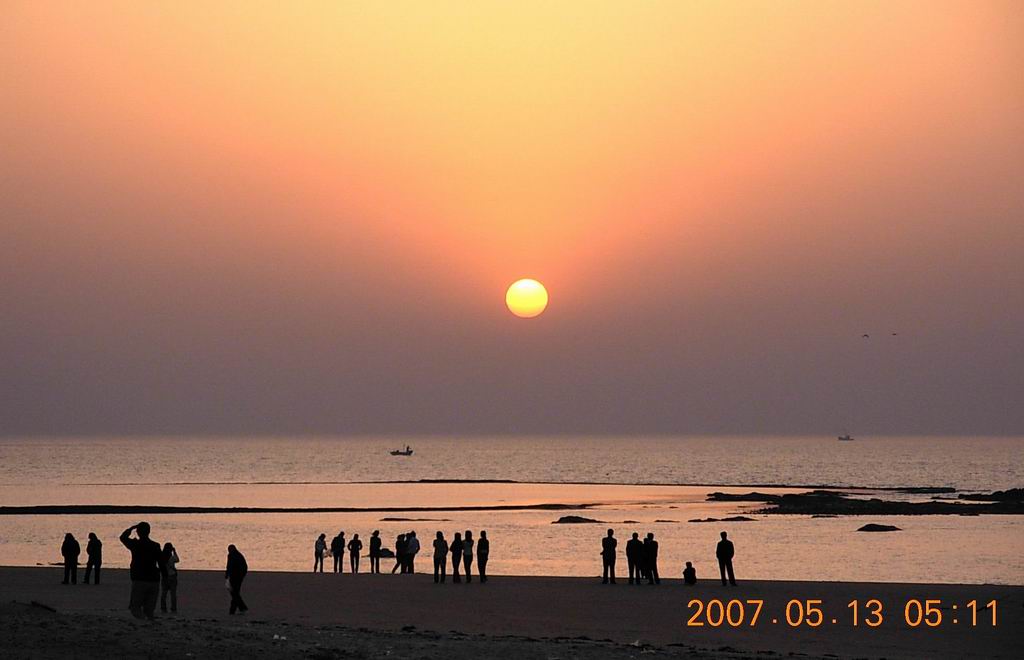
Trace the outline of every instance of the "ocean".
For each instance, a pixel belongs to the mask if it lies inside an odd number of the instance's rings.
[[[396,534],[415,529],[426,549],[436,531],[488,530],[492,548],[490,571],[495,574],[592,576],[600,574],[600,540],[607,528],[614,528],[622,546],[632,532],[654,532],[661,545],[661,575],[678,578],[683,562],[692,560],[701,577],[712,577],[719,530],[728,530],[737,547],[737,577],[769,579],[1024,584],[1024,516],[886,516],[822,518],[756,514],[763,504],[705,502],[709,492],[799,492],[805,487],[851,488],[851,496],[923,500],[933,496],[889,492],[890,488],[944,486],[970,493],[1024,486],[1024,438],[872,437],[845,443],[823,437],[494,437],[450,438],[281,438],[0,438],[0,506],[95,504],[189,507],[343,507],[357,510],[344,513],[147,513],[156,541],[173,541],[182,559],[181,568],[220,568],[228,542],[244,550],[254,570],[310,571],[314,542],[319,533],[367,536],[377,528],[391,548]],[[0,515],[0,565],[38,565],[59,561],[59,545],[66,531],[83,540],[93,530],[104,540],[106,566],[126,566],[128,556],[115,537],[139,517],[128,514],[68,515]],[[855,530],[867,522],[898,525],[902,531],[875,535]],[[755,518],[751,522],[693,523],[692,519],[737,515]],[[601,521],[594,524],[551,524],[567,513]],[[389,451],[409,445],[415,450],[411,457],[390,456]],[[540,505],[563,505],[563,510],[513,508]],[[456,510],[466,507],[511,507],[504,510]],[[419,569],[429,569],[425,553]]]

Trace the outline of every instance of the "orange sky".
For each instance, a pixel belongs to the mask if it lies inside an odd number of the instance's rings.
[[[829,337],[877,324],[939,331],[929,350],[1021,330],[1021,308],[1024,189],[1024,11],[1014,2],[650,3],[603,2],[265,3],[6,2],[0,12],[0,161],[1,292],[14,321],[0,340],[24,361],[8,383],[28,378],[45,391],[55,374],[96,367],[88,358],[138,340],[140,355],[153,343],[191,365],[219,355],[227,372],[266,357],[305,347],[310,353],[292,365],[297,374],[320,361],[334,339],[372,358],[358,368],[416,390],[440,369],[457,385],[478,376],[493,384],[508,376],[496,354],[510,340],[536,357],[541,394],[564,387],[557,373],[601,378],[597,363],[623,350],[599,396],[564,419],[551,410],[551,427],[567,428],[667,356],[691,380],[760,370],[764,375],[734,408],[777,380],[774,355],[801,354],[809,333]],[[518,277],[538,277],[552,292],[544,326],[515,326],[503,308],[504,288]],[[401,347],[475,345],[477,362],[436,363],[375,342],[382,333]],[[52,364],[40,358],[38,339],[68,332],[82,342]],[[499,405],[508,392],[497,386],[482,406],[503,420],[517,419]],[[635,415],[677,427],[668,405],[649,411],[642,400]],[[124,374],[110,376],[113,391],[146,380],[126,361]],[[458,408],[455,396],[423,403],[428,427],[434,408]],[[652,394],[680,386],[666,374],[644,383]],[[254,344],[230,359],[233,337],[252,331]],[[957,399],[955,386],[921,403],[920,421],[936,400]],[[1020,429],[1021,414],[1004,411],[998,427]],[[823,357],[811,381],[844,366]],[[802,414],[796,407],[777,425],[799,428]],[[341,372],[351,356],[332,352]],[[985,363],[1006,364],[1003,353],[992,353]]]

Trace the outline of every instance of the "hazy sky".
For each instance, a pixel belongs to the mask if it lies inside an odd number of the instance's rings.
[[[115,433],[1024,433],[1024,4],[1017,2],[339,2],[87,3],[7,0],[0,5],[0,434]],[[516,319],[504,307],[505,287],[522,276],[540,279],[550,290],[550,308],[535,320]]]

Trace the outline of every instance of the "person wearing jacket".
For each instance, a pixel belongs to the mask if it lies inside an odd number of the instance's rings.
[[[607,529],[607,535],[602,540],[602,548],[601,552],[603,567],[603,584],[616,584],[615,573],[615,567],[617,551],[617,539],[614,538],[614,529]]]
[[[466,583],[472,582],[471,570],[474,557],[474,543],[471,531],[466,529],[462,545],[463,551],[463,560],[465,579]]]
[[[363,543],[359,538],[359,534],[354,534],[347,546],[349,552],[351,573],[353,574],[357,574],[359,570],[360,553],[363,547]]]
[[[77,584],[77,569],[81,552],[81,548],[79,543],[71,533],[66,533],[61,548],[61,554],[63,558],[64,568],[64,575],[62,584]]]
[[[722,585],[727,585],[727,577],[729,585],[736,586],[736,583],[732,561],[735,554],[734,545],[727,537],[727,532],[723,531],[720,534],[721,539],[718,543],[716,549],[716,557],[719,563]]]
[[[248,567],[245,558],[234,545],[229,545],[225,576],[231,597],[229,611],[230,615],[236,614],[236,610],[243,614],[249,610],[240,593],[242,583],[248,572]]]
[[[344,531],[340,531],[338,535],[333,538],[330,545],[330,549],[333,559],[333,573],[343,573],[344,557],[346,546]]]
[[[370,568],[371,573],[380,573],[380,563],[382,543],[380,536],[379,530],[375,530],[371,535],[369,546]]]
[[[314,563],[313,572],[323,572],[323,567],[324,555],[327,549],[326,536],[325,534],[321,533],[315,542],[314,547]]]
[[[94,574],[94,584],[100,585],[100,571],[102,563],[102,543],[98,538],[95,533],[90,532],[88,536],[89,539],[86,547],[87,563],[84,579],[85,584],[90,584],[90,576]]]
[[[131,587],[129,608],[133,616],[139,619],[144,618],[152,620],[159,595],[163,558],[161,546],[150,537],[151,528],[148,522],[141,522],[124,530],[118,539],[131,553],[130,573]],[[136,533],[136,538],[131,537],[132,532]]]
[[[420,542],[416,536],[415,531],[410,531],[406,537],[406,551],[405,560],[403,568],[403,572],[412,574],[416,571],[414,566],[415,558],[421,548]]]
[[[456,532],[450,545],[453,583],[461,583],[460,568],[463,558],[463,543],[460,532]]]
[[[639,538],[639,534],[633,531],[632,538],[626,543],[626,555],[628,567],[628,576],[629,584],[642,584],[642,580],[644,575],[643,566],[643,543]]]
[[[433,542],[433,547],[434,551],[433,558],[433,575],[434,583],[444,583],[446,578],[447,557],[449,550],[449,545],[441,531],[437,531],[435,540]]]
[[[162,612],[167,612],[167,596],[170,595],[170,610],[173,614],[177,612],[177,597],[178,571],[176,566],[179,561],[179,558],[174,547],[171,543],[167,542],[163,548],[163,560],[161,582],[160,608]]]
[[[477,550],[477,563],[479,579],[482,584],[487,582],[486,568],[489,558],[489,542],[486,531],[480,531],[480,537],[477,543],[476,552]]]
[[[657,566],[658,552],[658,542],[654,539],[654,534],[649,532],[646,537],[643,543],[643,550],[644,566],[649,586],[661,584]]]

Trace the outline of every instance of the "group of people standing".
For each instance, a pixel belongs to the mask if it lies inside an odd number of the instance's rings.
[[[472,582],[473,565],[475,560],[480,582],[487,582],[486,568],[489,558],[489,542],[486,531],[481,531],[479,541],[474,541],[471,529],[464,533],[456,532],[450,544],[441,531],[437,531],[433,544],[434,583],[445,583],[447,576],[448,559],[450,554],[453,582],[461,583],[463,575],[466,582]],[[323,572],[324,560],[328,551],[333,556],[334,573],[343,573],[343,556],[348,552],[351,574],[359,573],[360,555],[364,545],[357,534],[353,534],[352,539],[346,542],[345,532],[341,531],[328,545],[326,534],[320,533],[314,544],[314,559],[313,572]],[[415,574],[415,560],[422,547],[415,530],[396,535],[394,555],[395,563],[390,573]],[[380,573],[380,559],[385,555],[379,530],[373,530],[369,540],[370,573]]]
[[[660,576],[658,570],[658,552],[659,544],[655,539],[653,533],[648,533],[641,542],[638,532],[634,532],[631,539],[626,543],[626,555],[628,567],[628,578],[629,584],[642,584],[645,578],[650,585],[660,584]],[[614,536],[614,529],[607,529],[607,535],[602,540],[602,548],[601,553],[603,566],[602,583],[616,584],[615,567],[618,541]]]
[[[167,613],[169,596],[171,612],[177,612],[178,554],[171,542],[162,547],[150,537],[150,524],[141,522],[123,531],[118,540],[131,552],[130,574],[131,588],[129,608],[134,617],[152,619],[159,596],[161,610]],[[433,577],[435,583],[446,583],[449,559],[453,583],[472,582],[474,561],[480,582],[486,583],[490,549],[486,531],[479,531],[479,540],[474,540],[472,530],[455,533],[450,543],[441,531],[437,531],[433,544]],[[658,569],[658,543],[651,532],[642,541],[635,531],[626,545],[629,584],[661,584]],[[314,572],[322,572],[325,555],[329,547],[334,560],[334,573],[343,573],[344,555],[348,551],[351,573],[358,573],[363,544],[356,533],[346,542],[343,530],[327,544],[326,534],[320,534],[314,545]],[[226,584],[231,596],[228,614],[245,613],[248,608],[241,595],[241,587],[248,571],[246,559],[234,545],[228,545],[225,574]],[[391,573],[415,574],[415,558],[422,548],[414,530],[397,536],[394,555],[396,561]],[[77,584],[77,569],[82,548],[73,534],[67,532],[61,547],[64,564],[64,584]],[[732,561],[736,551],[723,530],[716,551],[723,585],[736,585]],[[615,568],[618,542],[612,529],[608,529],[601,545],[604,584],[616,584]],[[87,585],[93,575],[98,586],[102,561],[102,543],[95,533],[90,533],[86,551],[88,559],[84,581]],[[369,541],[370,573],[380,573],[380,559],[384,554],[379,530],[374,530]],[[696,571],[691,562],[687,562],[682,576],[687,585],[697,584]]]
[[[660,577],[658,571],[658,544],[653,533],[648,533],[641,542],[638,532],[634,532],[631,539],[626,543],[626,555],[628,566],[628,584],[642,584],[645,579],[650,586],[660,584]],[[721,538],[716,548],[716,556],[720,569],[722,584],[736,586],[736,582],[732,562],[735,552],[733,544],[728,538],[727,532],[723,531],[719,534]],[[602,540],[601,556],[603,565],[602,584],[616,584],[615,569],[618,541],[615,537],[613,529],[608,529],[606,535]],[[684,584],[693,585],[697,583],[696,571],[691,562],[687,561],[683,573]]]
[[[471,530],[466,530],[463,535],[456,531],[450,544],[441,531],[437,531],[433,546],[433,578],[435,583],[444,583],[446,579],[446,570],[449,554],[451,555],[452,581],[461,584],[463,575],[467,583],[472,582],[472,568],[475,556],[480,583],[486,583],[488,579],[486,570],[489,559],[489,541],[486,531],[479,531],[479,540],[474,542]],[[460,563],[463,571],[460,576]]]
[[[149,537],[150,527],[147,522],[141,522],[121,532],[119,540],[131,552],[130,577],[132,583],[129,609],[136,618],[151,618],[155,609],[158,593],[161,611],[166,613],[168,609],[168,596],[170,601],[170,612],[176,613],[178,604],[177,595],[179,558],[176,549],[170,541],[161,546]],[[134,530],[135,538],[131,537]]]
[[[346,542],[344,531],[340,531],[330,542],[330,553],[333,558],[333,573],[342,573],[344,566],[344,557],[347,550],[349,555],[350,571],[354,574],[359,572],[360,555],[363,545],[358,534],[354,534],[351,540]],[[326,534],[321,533],[315,543],[314,550],[314,563],[313,572],[323,572],[324,559],[328,549]],[[379,572],[379,553],[380,545],[379,532],[375,530],[370,540],[371,548],[371,572]],[[374,549],[375,544],[378,552],[374,563]]]
[[[180,560],[175,547],[170,542],[162,546],[150,538],[151,529],[149,523],[141,522],[123,531],[118,540],[132,553],[129,571],[131,585],[129,609],[136,618],[153,619],[158,597],[162,612],[168,612],[168,595],[170,602],[170,612],[177,612],[178,564]],[[248,608],[241,596],[241,585],[248,571],[248,567],[245,558],[234,545],[228,545],[225,577],[230,596],[229,614],[234,614],[238,611],[244,613]]]
[[[81,549],[80,544],[73,534],[66,532],[61,548],[61,554],[63,559],[64,573],[62,584],[77,584],[77,574]],[[89,584],[92,576],[96,585],[100,584],[100,571],[102,564],[102,543],[94,533],[90,531],[86,548],[87,561],[83,584]]]

